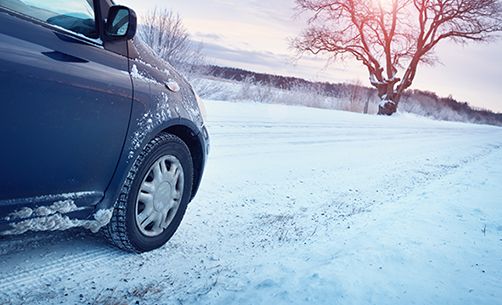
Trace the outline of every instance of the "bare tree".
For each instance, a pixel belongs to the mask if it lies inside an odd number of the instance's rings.
[[[155,8],[147,13],[143,18],[142,23],[139,27],[139,32],[140,38],[154,50],[160,57],[187,73],[194,73],[199,67],[203,66],[205,62],[205,58],[202,51],[202,44],[197,44],[192,40],[179,15],[167,9],[161,9]]]
[[[300,11],[309,14],[308,29],[293,42],[293,46],[301,52],[310,52],[314,54],[327,53],[337,59],[353,58],[362,63],[368,70],[371,84],[376,87],[380,98],[379,114],[391,115],[396,112],[401,97],[404,91],[412,85],[419,63],[432,64],[438,60],[434,55],[434,49],[439,42],[450,39],[456,42],[479,41],[488,41],[493,33],[502,30],[502,8],[500,0],[295,0]]]

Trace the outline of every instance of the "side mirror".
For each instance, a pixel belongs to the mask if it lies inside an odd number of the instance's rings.
[[[107,37],[113,40],[119,40],[123,39],[127,40],[131,39],[135,36],[137,28],[137,17],[135,12],[131,9],[125,6],[115,5],[110,8],[109,11],[107,21],[105,27],[105,33]]]

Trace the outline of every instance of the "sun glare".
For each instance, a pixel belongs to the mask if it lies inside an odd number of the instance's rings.
[[[394,2],[396,2],[399,0],[370,0],[368,1],[372,2],[373,6],[377,7],[381,7],[385,9],[385,10],[389,9],[393,6]]]

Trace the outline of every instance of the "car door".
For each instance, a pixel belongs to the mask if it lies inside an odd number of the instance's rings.
[[[132,104],[132,85],[128,69],[128,59],[104,48],[99,36],[99,30],[96,26],[93,0],[0,0],[0,203],[34,203],[52,198],[85,197],[79,204],[93,204],[101,199],[114,173],[122,150],[128,127]]]

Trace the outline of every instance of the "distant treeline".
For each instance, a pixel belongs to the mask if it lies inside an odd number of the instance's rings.
[[[317,87],[327,94],[332,95],[336,95],[352,85],[342,84],[336,84],[325,82],[313,82],[302,79],[301,78],[267,74],[263,73],[258,73],[241,69],[235,68],[215,66],[207,66],[205,70],[208,75],[224,79],[239,81],[244,81],[252,78],[257,84],[268,85],[280,89],[290,90],[295,87],[301,86],[308,87]]]
[[[312,82],[300,78],[258,73],[241,69],[211,65],[199,70],[206,75],[218,78],[240,82],[252,80],[256,85],[267,86],[274,88],[285,90],[292,90],[299,87],[306,88],[310,88],[327,96],[338,98],[343,98],[349,95],[353,96],[355,91],[363,99],[370,95],[374,102],[378,104],[378,98],[374,89],[358,84],[319,82]],[[443,98],[432,92],[417,90],[408,90],[403,96],[400,106],[401,110],[442,120],[461,121],[502,126],[502,113],[495,113],[491,111],[472,107],[468,103],[457,101],[451,96]]]

